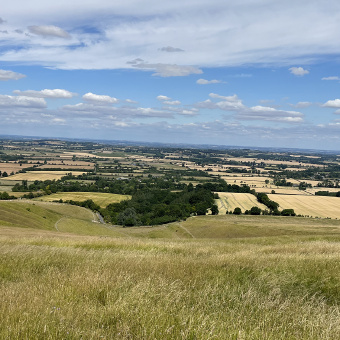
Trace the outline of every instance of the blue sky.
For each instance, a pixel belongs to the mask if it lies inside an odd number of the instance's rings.
[[[340,28],[340,1],[246,0],[235,1],[223,0],[188,0],[184,1],[126,0],[69,1],[61,0],[52,4],[40,0],[18,1],[2,5],[0,12],[0,134],[17,134],[34,136],[115,139],[150,142],[215,144],[249,146],[288,147],[340,150],[340,46],[338,39]]]

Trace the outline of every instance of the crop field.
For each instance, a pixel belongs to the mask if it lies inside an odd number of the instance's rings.
[[[239,175],[237,176],[222,176],[222,177],[227,183],[232,184],[236,184],[238,185],[245,184],[251,187],[253,186],[260,187],[267,187],[271,189],[274,189],[278,187],[273,184],[273,179],[265,176],[245,176]],[[288,180],[297,186],[299,183],[299,181],[292,179]],[[265,183],[266,180],[270,180],[268,184]]]
[[[23,169],[30,167],[31,167],[36,164],[35,163],[27,164],[22,164],[21,167],[19,163],[10,162],[6,163],[1,163],[0,161],[0,171],[3,172],[7,172],[8,174],[8,175],[12,172],[16,173],[17,172]]]
[[[269,194],[268,197],[276,202],[280,204],[280,209],[286,209],[293,208],[296,214],[307,215],[307,216],[327,218],[340,218],[340,198],[336,197],[309,196],[295,195],[273,195]]]
[[[216,339],[317,340],[321,339],[336,340],[340,338],[340,230],[340,220],[312,220],[306,224],[307,219],[260,216],[207,216],[191,218],[184,222],[156,228],[116,228],[116,237],[90,236],[84,236],[81,231],[87,228],[90,221],[86,220],[82,226],[79,219],[68,217],[61,219],[59,213],[51,211],[44,230],[0,225],[0,339]],[[46,214],[43,207],[22,205],[20,213]],[[62,231],[69,224],[74,233]],[[28,213],[27,206],[36,209]],[[59,221],[57,230],[53,221]],[[167,238],[168,232],[176,238]],[[91,226],[94,233],[95,222]]]
[[[70,172],[68,171],[29,171],[25,173],[21,173],[10,176],[6,178],[7,180],[18,181],[26,180],[30,181],[41,180],[39,181],[52,180],[58,180]],[[83,171],[79,172],[80,171],[72,171],[71,173],[76,176],[84,173]]]
[[[246,193],[225,193],[219,192],[218,194],[220,198],[216,200],[219,210],[219,214],[224,214],[228,211],[233,211],[237,207],[241,208],[243,214],[246,210],[250,210],[254,205],[262,209],[267,209],[265,205],[259,203],[254,195]]]
[[[49,202],[56,201],[61,199],[64,201],[68,200],[79,201],[84,201],[90,199],[94,202],[100,206],[104,208],[111,203],[115,203],[132,198],[128,195],[111,194],[109,193],[85,192],[62,192],[40,197],[33,200],[38,201],[42,201]]]

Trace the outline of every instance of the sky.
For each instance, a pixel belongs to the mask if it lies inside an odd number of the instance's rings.
[[[258,147],[280,147],[334,150],[340,150],[340,2],[336,0],[208,0],[163,1],[149,0],[81,0],[66,1],[17,0],[0,5],[0,134],[51,137],[59,137],[173,143],[210,144]]]

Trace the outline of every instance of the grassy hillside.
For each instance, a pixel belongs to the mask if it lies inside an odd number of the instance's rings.
[[[340,221],[336,220],[265,216],[199,216],[183,222],[155,227],[122,228],[95,223],[93,213],[80,207],[42,202],[0,202],[0,300],[0,339],[242,339],[274,340],[287,339],[340,339]]]
[[[210,339],[338,339],[340,335],[339,312],[340,298],[340,236],[324,237],[271,237],[217,240],[196,239],[186,240],[152,240],[148,239],[84,237],[54,232],[12,228],[3,228],[0,235],[0,315],[1,321],[0,338],[9,339]]]

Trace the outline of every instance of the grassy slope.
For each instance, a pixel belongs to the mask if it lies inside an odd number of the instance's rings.
[[[264,216],[208,216],[191,218],[184,222],[151,228],[128,228],[106,227],[91,222],[93,214],[83,208],[40,202],[0,202],[0,217],[7,216],[7,223],[0,223],[0,243],[0,338],[7,339],[86,339],[322,339],[340,339],[340,221]],[[56,221],[59,232],[54,228]],[[85,234],[98,236],[81,236]]]
[[[333,236],[332,242],[323,237],[269,238],[252,238],[225,240],[145,240],[128,238],[120,239],[74,236],[43,231],[34,233],[7,228],[1,233],[0,262],[0,309],[0,338],[17,339],[25,338],[44,339],[269,339],[338,339],[340,335],[339,312],[340,298],[340,237]]]

